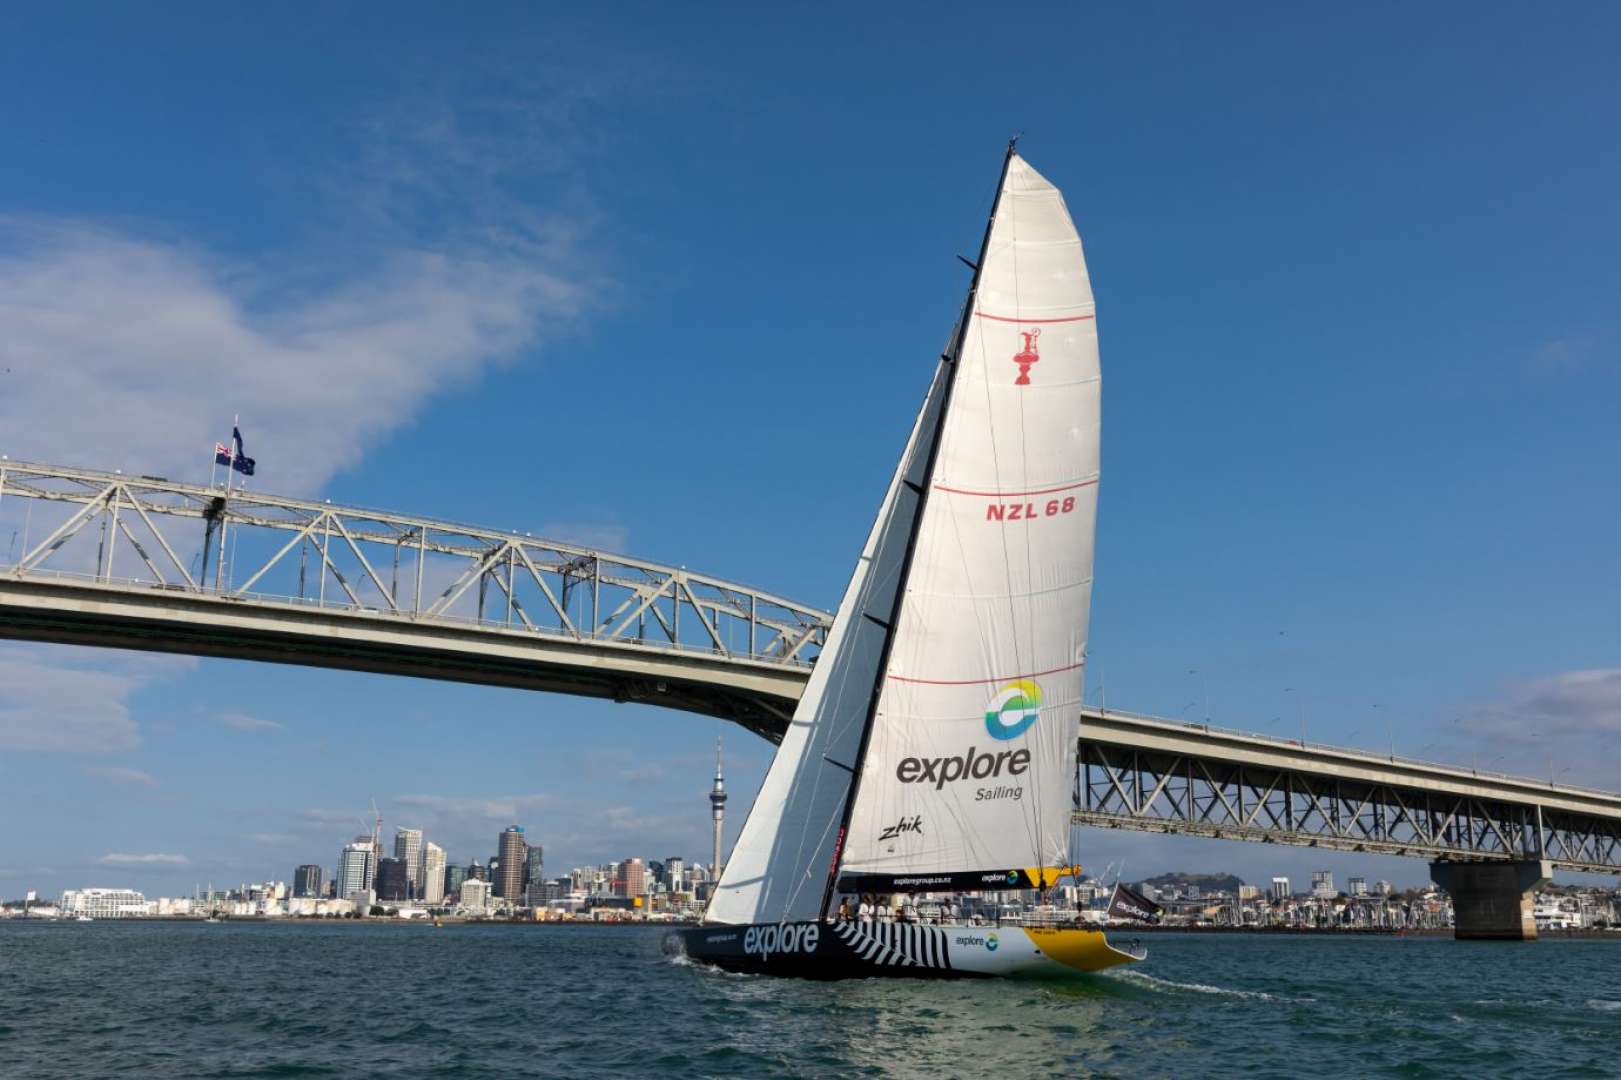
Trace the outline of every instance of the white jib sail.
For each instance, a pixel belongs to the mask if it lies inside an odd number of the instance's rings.
[[[963,888],[1018,869],[1062,866],[1067,848],[1091,593],[1099,457],[1100,379],[1093,299],[1080,241],[1059,191],[1016,155],[1012,157],[1000,192],[928,492],[847,836],[842,873],[871,886]]]
[[[883,629],[865,615],[887,620],[891,612],[908,538],[911,534],[948,369],[940,364],[839,608],[823,650],[705,912],[705,923],[745,924],[818,918],[875,681],[883,643]]]

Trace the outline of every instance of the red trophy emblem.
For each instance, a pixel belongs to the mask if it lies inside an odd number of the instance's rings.
[[[1042,330],[1038,328],[1027,332],[1019,331],[1024,340],[1023,349],[1011,358],[1019,366],[1019,373],[1014,385],[1029,385],[1030,381],[1028,373],[1031,366],[1040,360],[1037,342]]]

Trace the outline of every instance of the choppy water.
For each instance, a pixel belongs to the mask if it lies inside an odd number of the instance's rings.
[[[26,924],[0,923],[0,1074],[7,1077],[598,1076],[1059,1076],[1292,1077],[1306,1075],[1437,1077],[1514,1076],[1621,1077],[1621,942],[1457,943],[1445,940],[1147,936],[1150,960],[1128,971],[1066,984],[869,981],[820,984],[728,975],[663,958],[656,929],[322,924]]]

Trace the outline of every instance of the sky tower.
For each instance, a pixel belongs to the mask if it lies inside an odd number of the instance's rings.
[[[718,880],[722,866],[722,840],[724,809],[727,798],[724,788],[721,757],[721,740],[717,737],[717,761],[713,787],[709,797],[713,815],[713,857],[711,865],[712,880]]]

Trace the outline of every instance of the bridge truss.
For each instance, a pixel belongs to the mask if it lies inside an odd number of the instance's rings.
[[[1335,769],[1325,756],[1378,758],[1349,751],[1319,750],[1311,764],[1289,767],[1274,763],[1233,761],[1231,753],[1148,749],[1088,739],[1088,716],[1083,722],[1078,761],[1075,823],[1085,825],[1448,860],[1550,860],[1558,869],[1621,874],[1621,816],[1613,806],[1592,811],[1557,805],[1582,792],[1492,775],[1472,782],[1467,770],[1449,770],[1432,778],[1418,776],[1420,769],[1391,768],[1392,778],[1374,779],[1353,775],[1369,766]]]
[[[697,573],[561,541],[393,513],[140,476],[0,460],[0,601],[26,596],[29,588],[52,590],[50,603],[0,608],[0,636],[276,659],[253,649],[229,647],[231,620],[216,626],[220,647],[209,649],[206,626],[188,635],[172,615],[203,604],[236,612],[277,611],[304,617],[277,623],[278,635],[298,624],[338,653],[367,637],[409,631],[469,632],[502,640],[510,653],[515,639],[576,647],[571,653],[552,649],[537,663],[556,674],[574,664],[568,680],[528,680],[510,665],[480,681],[636,699],[668,694],[663,703],[738,719],[769,737],[781,736],[783,690],[767,676],[761,693],[732,693],[705,675],[695,697],[682,675],[709,660],[731,671],[741,664],[788,677],[785,686],[798,686],[824,641],[831,616],[763,591]],[[69,590],[143,597],[149,633],[134,633],[137,615],[120,616],[122,630],[87,631],[94,604],[58,600]],[[329,664],[442,677],[426,644],[411,658]],[[626,649],[673,655],[663,666],[624,661]],[[284,658],[297,663],[320,663],[308,650]]]

